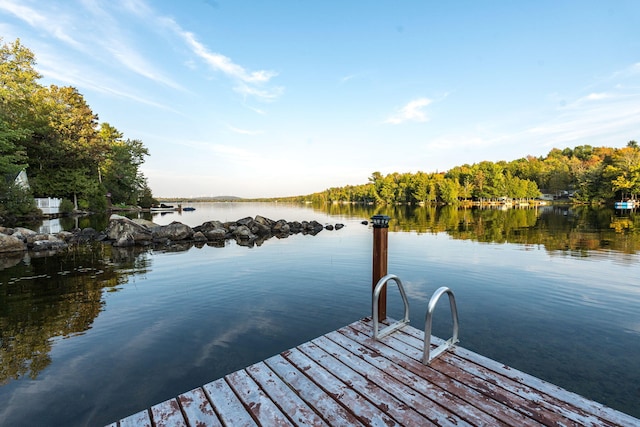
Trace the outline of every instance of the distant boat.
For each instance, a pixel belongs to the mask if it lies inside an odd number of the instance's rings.
[[[195,211],[195,208],[193,207],[186,207],[181,210],[185,211]]]
[[[626,201],[622,201],[616,202],[614,204],[614,208],[617,209],[632,209],[636,208],[636,204],[635,200],[630,200]]]
[[[149,209],[153,212],[162,212],[175,211],[178,209],[177,208],[171,205],[160,204],[159,206],[153,206]]]

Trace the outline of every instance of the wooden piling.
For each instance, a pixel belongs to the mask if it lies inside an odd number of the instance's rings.
[[[384,215],[375,215],[371,218],[373,223],[373,249],[372,272],[372,297],[376,285],[381,278],[387,275],[388,243],[388,227],[389,217]],[[378,315],[380,321],[386,320],[387,314],[387,287],[385,284],[380,293],[378,304]]]

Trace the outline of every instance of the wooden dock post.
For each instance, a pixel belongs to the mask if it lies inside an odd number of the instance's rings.
[[[383,215],[375,215],[371,218],[373,225],[373,251],[372,274],[372,299],[375,287],[379,280],[387,274],[388,233],[389,216]],[[386,320],[387,303],[386,305],[386,284],[381,291],[378,302],[378,309],[379,321]]]

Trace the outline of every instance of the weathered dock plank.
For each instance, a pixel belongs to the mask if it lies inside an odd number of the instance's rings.
[[[329,425],[343,427],[364,425],[354,415],[341,405],[318,386],[302,372],[300,371],[280,355],[268,359],[265,361],[268,366],[272,368],[274,372],[306,402],[310,402],[318,413]]]
[[[277,406],[262,390],[246,371],[242,370],[228,375],[226,378],[229,383],[243,403],[245,407],[253,416],[259,425],[267,425],[288,427],[293,425]]]
[[[236,395],[224,378],[219,379],[203,386],[208,398],[219,416],[224,425],[233,426],[249,427],[257,425],[250,414]]]
[[[151,414],[156,427],[188,427],[181,411],[179,403],[175,398],[155,405],[151,408]]]
[[[406,327],[377,341],[372,338],[371,319],[364,319],[277,355],[123,419],[108,427],[145,426],[358,426],[412,426],[445,425],[468,426],[640,426],[640,420],[600,404],[460,347],[456,347],[427,366],[422,364],[423,332],[411,327]],[[438,345],[443,341],[432,337],[431,346]]]
[[[181,395],[178,398],[188,425],[193,426],[199,426],[222,427],[222,425],[206,395],[205,391],[201,388],[197,388]]]
[[[376,376],[373,370],[363,375],[342,362],[312,343],[307,343],[299,347],[303,353],[339,379],[342,383],[346,384],[362,396],[366,398],[377,407],[383,410],[396,420],[400,420],[404,423],[423,426],[432,424],[428,419],[413,408],[394,396],[398,396],[397,388],[388,386],[393,382],[393,378],[385,378],[388,382],[383,381],[382,375]],[[405,389],[401,392],[414,393],[410,390]],[[386,390],[379,385],[384,383]]]
[[[293,349],[284,353],[284,357],[300,370],[302,371],[328,394],[341,404],[346,407],[364,424],[368,426],[391,427],[400,425],[399,423],[383,411],[361,395],[354,391],[350,383],[344,383],[316,362],[297,349]]]
[[[258,363],[247,368],[247,372],[274,402],[277,402],[282,411],[287,414],[294,423],[299,426],[327,426],[327,423],[304,401],[289,387],[264,363]]]
[[[150,415],[148,410],[142,411],[127,417],[119,422],[119,427],[152,427]]]

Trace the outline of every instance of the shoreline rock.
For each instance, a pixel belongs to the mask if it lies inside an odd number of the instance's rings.
[[[144,220],[133,220],[117,214],[112,214],[106,228],[102,233],[91,228],[79,229],[50,234],[39,234],[35,231],[20,227],[12,228],[0,227],[0,258],[9,255],[13,255],[28,251],[45,254],[50,254],[66,249],[71,245],[94,242],[102,242],[116,247],[149,246],[163,248],[180,245],[191,244],[201,247],[206,244],[222,247],[227,240],[235,240],[237,244],[248,247],[259,246],[271,237],[282,239],[295,234],[316,235],[323,230],[341,230],[345,224],[328,224],[324,226],[316,221],[299,221],[274,220],[258,215],[254,218],[248,217],[230,222],[208,221],[198,226],[192,227],[176,221],[163,226]]]

